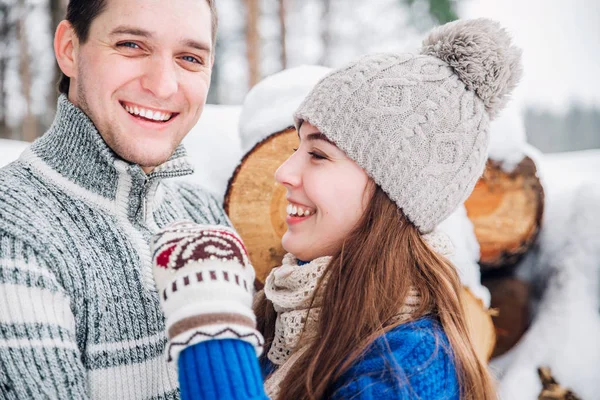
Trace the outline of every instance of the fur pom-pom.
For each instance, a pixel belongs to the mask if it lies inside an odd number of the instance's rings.
[[[484,103],[489,115],[493,119],[506,104],[510,94],[517,84],[522,74],[521,57],[521,50],[510,43],[511,39],[507,32],[495,21],[489,19],[481,18],[472,20],[460,20],[449,23],[434,29],[423,42],[421,54],[433,56],[441,59],[451,66],[469,90],[473,90]]]

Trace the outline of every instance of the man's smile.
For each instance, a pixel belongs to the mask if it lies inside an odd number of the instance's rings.
[[[154,122],[166,122],[176,117],[180,113],[175,113],[170,111],[164,110],[159,110],[146,107],[133,103],[122,101],[120,103],[127,112],[132,115],[141,119]]]

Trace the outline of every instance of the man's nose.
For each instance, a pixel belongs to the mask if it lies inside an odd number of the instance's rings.
[[[157,58],[152,59],[147,67],[146,72],[142,80],[142,84],[143,88],[153,93],[156,98],[167,99],[173,96],[177,91],[179,85],[175,62],[173,60],[166,58]]]

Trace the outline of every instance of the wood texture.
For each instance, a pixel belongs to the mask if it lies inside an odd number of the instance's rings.
[[[243,238],[256,272],[257,278],[263,281],[273,267],[280,265],[285,252],[281,246],[281,239],[287,228],[285,221],[287,201],[285,188],[274,180],[274,176],[277,169],[293,152],[299,142],[295,129],[288,129],[270,136],[255,146],[244,158],[234,173],[229,183],[225,198],[224,207],[234,226]]]
[[[508,267],[515,265],[533,244],[540,230],[544,206],[544,192],[538,176],[536,166],[530,158],[526,157],[512,172],[508,173],[502,170],[499,164],[489,161],[483,175],[477,183],[472,194],[465,203],[468,216],[474,226],[476,236],[480,246],[480,263],[483,272]]]
[[[473,295],[471,291],[465,287],[462,294],[463,310],[466,316],[469,332],[478,356],[485,364],[491,357],[495,347],[496,339],[495,331],[490,311],[486,308],[481,300]]]
[[[526,331],[529,326],[530,318],[529,300],[530,294],[530,287],[528,283],[509,277],[502,278],[484,279],[482,284],[489,289],[491,296],[491,307],[498,312],[493,318],[497,341],[492,357],[496,357],[505,353],[515,346]]]

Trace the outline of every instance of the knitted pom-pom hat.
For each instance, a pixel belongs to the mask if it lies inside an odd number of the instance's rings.
[[[434,29],[424,41],[420,55],[406,54],[380,54],[368,55],[327,75],[311,91],[294,115],[297,128],[304,121],[309,122],[363,168],[423,233],[430,232],[466,200],[483,171],[487,159],[489,138],[489,121],[502,109],[521,75],[521,51],[513,46],[507,32],[491,19],[477,19],[452,22]]]

